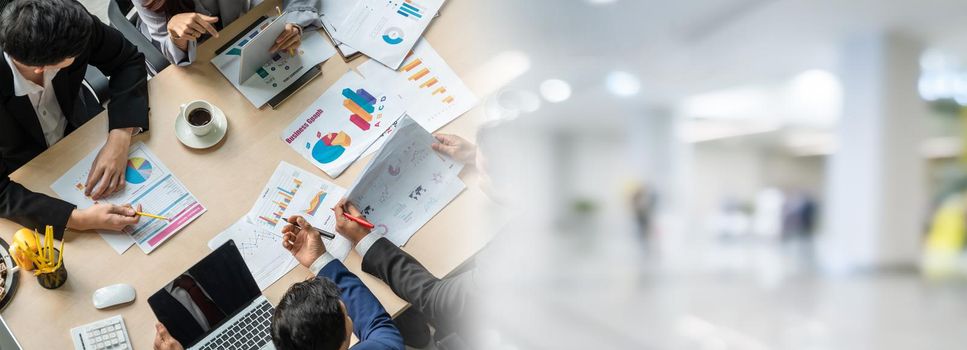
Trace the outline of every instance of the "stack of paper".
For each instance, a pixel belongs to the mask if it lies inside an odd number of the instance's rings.
[[[337,45],[346,45],[353,50],[357,50],[395,70],[399,67],[407,54],[421,37],[428,26],[443,5],[444,0],[364,0],[356,1],[336,0],[326,12],[333,17],[325,20],[329,22],[325,27]],[[341,23],[335,22],[341,19]]]
[[[411,119],[406,116],[399,121],[397,131],[393,133],[351,188],[347,196],[376,227],[371,233],[384,236],[398,246],[402,246],[425,224],[463,191],[465,184],[458,178],[462,165],[434,151],[431,146],[435,141],[432,135]]]
[[[386,93],[383,87],[365,79],[350,70],[324,93],[283,131],[281,138],[306,159],[332,177],[337,177],[368,148],[394,122],[404,113],[405,106],[402,98],[395,94]]]
[[[322,2],[322,8],[320,12],[320,16],[323,28],[329,35],[340,54],[344,57],[349,58],[359,53],[359,51],[342,42],[339,38],[339,27],[344,19],[348,16],[358,2],[357,0],[327,0]]]
[[[211,240],[208,245],[213,250],[229,240],[233,239],[239,248],[248,267],[262,290],[269,286],[294,268],[298,263],[282,245],[282,230],[287,223],[286,219],[294,215],[301,215],[314,227],[335,233],[335,215],[331,209],[344,195],[346,190],[285,162],[281,162],[268,182],[262,189],[251,210],[234,224]],[[338,234],[334,240],[322,239],[328,252],[342,261],[347,257],[351,248],[350,242]]]
[[[307,31],[303,33],[302,42],[295,57],[286,52],[280,52],[272,56],[271,60],[258,68],[250,78],[239,84],[241,50],[251,39],[255,37],[272,22],[272,18],[268,18],[247,33],[231,47],[213,58],[211,62],[255,107],[259,108],[288,87],[313,67],[329,59],[336,52],[317,31]]]
[[[145,254],[149,253],[207,211],[207,210],[196,198],[143,143],[139,142],[131,147],[125,173],[126,186],[124,190],[106,198],[101,201],[118,205],[130,204],[135,207],[141,204],[143,212],[154,214],[169,218],[165,220],[142,217],[137,225],[128,228],[124,233],[110,232],[99,232],[118,254],[125,252],[130,246],[136,243]],[[99,150],[97,148],[72,168],[63,176],[52,184],[51,188],[63,199],[76,205],[81,209],[89,207],[96,203],[84,194],[85,185],[91,166]]]

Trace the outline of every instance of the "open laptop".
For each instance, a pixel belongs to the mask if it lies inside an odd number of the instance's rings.
[[[262,294],[234,242],[229,240],[186,271],[180,274],[149,298],[148,302],[159,321],[168,329],[169,333],[187,349],[276,349],[271,341],[270,320],[275,309]]]

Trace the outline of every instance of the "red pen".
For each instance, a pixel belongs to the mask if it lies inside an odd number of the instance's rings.
[[[364,219],[353,216],[349,214],[344,211],[343,216],[347,219],[355,222],[368,229],[372,229],[375,228],[375,225],[371,223]]]

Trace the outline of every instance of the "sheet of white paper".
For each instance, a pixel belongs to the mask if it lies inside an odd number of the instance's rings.
[[[433,136],[410,118],[404,117],[398,124],[398,129],[392,135],[368,165],[349,191],[348,197],[376,227],[373,233],[385,236],[395,244],[402,246],[424,225],[458,195],[466,187],[458,176],[462,165],[432,150],[431,146],[434,142]]]
[[[369,147],[383,132],[386,128],[403,114],[404,103],[399,96],[384,94],[379,86],[367,81],[353,71],[349,71],[316,100],[312,105],[292,122],[281,134],[281,139],[311,163],[333,177],[337,177]]]
[[[143,143],[139,142],[131,147],[125,174],[126,185],[124,190],[101,200],[105,202],[119,205],[128,204],[143,206],[141,211],[168,217],[169,221],[142,217],[137,225],[129,228],[125,233],[107,232],[100,232],[102,237],[120,254],[127,250],[129,243],[136,243],[145,253],[149,253],[207,211],[207,210],[196,198]],[[94,201],[84,195],[84,187],[91,165],[100,149],[96,149],[51,185],[51,189],[63,199],[76,205],[82,209],[94,205]]]
[[[366,0],[358,2],[345,18],[341,25],[336,26],[339,30],[339,40],[351,46],[377,61],[393,69],[397,69],[421,36],[443,4],[445,0]]]
[[[298,261],[289,252],[283,248],[281,234],[263,229],[247,220],[244,216],[231,226],[208,242],[208,247],[213,250],[230,240],[234,241],[240,252],[246,265],[252,274],[261,290],[266,289],[298,265]]]
[[[324,28],[336,45],[340,45],[343,41],[340,37],[339,27],[344,19],[347,17],[357,4],[358,0],[327,0],[322,2],[322,8],[319,12],[321,21]]]
[[[478,99],[434,49],[426,39],[421,39],[415,46],[411,55],[407,57],[398,71],[394,71],[375,61],[367,61],[356,68],[366,79],[375,81],[403,97],[407,105],[406,114],[428,131],[435,132],[471,109],[478,103]],[[368,156],[380,148],[394,128],[390,127],[363,155]]]
[[[281,234],[283,228],[286,224],[286,219],[294,215],[301,215],[315,227],[335,233],[335,221],[334,214],[331,209],[345,194],[346,190],[309,172],[283,161],[277,167],[275,171],[260,193],[253,207],[246,216],[249,222],[254,226],[262,230]],[[338,235],[334,240],[323,239],[329,253],[342,261],[348,256],[351,245],[345,238]]]
[[[337,235],[333,240],[323,239],[328,252],[341,261],[345,260],[351,249],[351,244],[347,239],[336,233],[335,228],[336,218],[332,209],[341,198],[345,196],[346,189],[311,174],[306,173],[301,189],[295,196],[285,211],[283,217],[287,218],[297,214],[303,217],[314,227],[324,230]],[[275,227],[279,233],[285,225],[285,222],[281,222]]]
[[[246,36],[229,49],[212,58],[211,62],[232,84],[239,91],[255,106],[259,108],[297,80],[312,67],[327,60],[335,53],[335,49],[323,37],[318,31],[307,31],[303,33],[302,42],[295,57],[290,56],[287,52],[279,52],[242,84],[238,84],[241,48],[245,45],[270,23],[272,19],[266,19],[261,26],[251,30]]]

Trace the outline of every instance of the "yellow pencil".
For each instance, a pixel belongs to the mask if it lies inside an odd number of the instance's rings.
[[[290,55],[294,57],[296,54],[294,49],[290,48],[288,51]],[[280,17],[283,15],[283,14],[279,6],[276,6],[276,8],[278,12]]]
[[[147,213],[141,212],[136,212],[136,215],[163,220],[169,221],[170,219],[166,217],[161,216]]]

